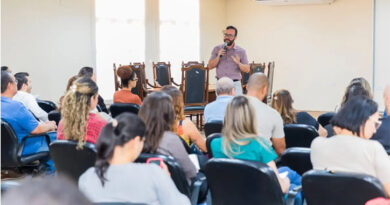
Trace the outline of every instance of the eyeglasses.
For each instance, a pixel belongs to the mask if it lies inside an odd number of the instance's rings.
[[[375,129],[377,129],[381,126],[382,122],[378,120],[371,117],[369,118],[372,119],[374,122]]]
[[[138,81],[138,80],[137,76],[136,78],[132,79],[132,81]]]
[[[15,84],[18,84],[18,80],[16,78],[14,81]]]
[[[231,38],[235,37],[235,35],[231,34],[224,33],[222,34],[226,37]]]

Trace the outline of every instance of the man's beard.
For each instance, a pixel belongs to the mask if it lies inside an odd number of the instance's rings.
[[[227,46],[230,46],[234,44],[234,40],[229,40],[227,39],[223,42],[227,43]]]

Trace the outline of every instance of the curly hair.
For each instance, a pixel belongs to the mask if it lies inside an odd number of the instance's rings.
[[[77,149],[81,149],[84,144],[85,144],[84,137],[87,131],[87,124],[89,113],[89,109],[91,101],[91,97],[96,96],[98,92],[98,88],[95,82],[89,78],[85,77],[76,80],[65,95],[62,104],[61,114],[62,116],[62,122],[64,127],[63,131],[65,139],[78,141]]]
[[[275,110],[279,112],[283,120],[284,125],[285,124],[292,124],[296,123],[296,112],[292,106],[293,100],[288,90],[281,89],[283,90],[281,90],[276,91],[273,95],[273,97],[271,105]]]
[[[128,66],[120,66],[117,70],[117,74],[121,79],[122,88],[123,87],[128,87],[129,85],[129,81],[135,78],[136,74],[136,73],[131,67],[131,66],[126,65]]]
[[[163,86],[163,87],[160,91],[165,93],[171,96],[174,108],[175,114],[175,121],[174,125],[176,125],[178,121],[183,120],[185,119],[184,110],[184,106],[183,95],[181,91],[177,88],[171,85],[165,85],[167,86]],[[172,129],[173,133],[177,131],[177,126],[173,126]]]

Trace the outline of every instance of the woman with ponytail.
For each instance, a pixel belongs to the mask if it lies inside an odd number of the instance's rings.
[[[133,114],[129,113],[123,113],[110,123],[103,128],[97,143],[97,159],[94,167],[90,168],[83,174],[79,177],[79,188],[93,203],[106,202],[121,202],[149,204],[159,204],[163,205],[174,204],[190,204],[188,198],[179,192],[171,179],[166,165],[162,164],[163,169],[153,164],[132,163],[137,159],[143,148],[145,137],[145,125],[140,118]]]
[[[80,78],[74,82],[64,97],[61,112],[62,118],[58,126],[57,135],[57,139],[62,139],[78,141],[78,148],[82,148],[85,142],[96,143],[96,142],[101,130],[106,123],[103,119],[94,113],[89,112],[95,109],[98,102],[98,88],[95,82],[89,78]]]

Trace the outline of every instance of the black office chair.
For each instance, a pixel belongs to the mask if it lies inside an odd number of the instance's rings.
[[[317,131],[313,126],[302,124],[285,124],[284,127],[285,138],[286,144],[286,148],[295,147],[310,147],[312,141],[319,135]]]
[[[223,137],[222,136],[222,134],[220,133],[214,133],[207,137],[206,141],[206,145],[208,152],[209,159],[210,158],[214,157],[213,156],[212,150],[211,148],[211,144],[212,140],[219,138]]]
[[[387,198],[383,187],[380,181],[376,178],[372,176],[363,174],[343,172],[334,172],[322,170],[312,170],[305,173],[302,178],[302,183],[303,193],[308,205],[344,205],[348,204],[359,205],[364,205],[369,200],[378,197],[382,197]]]
[[[324,127],[329,124],[330,121],[336,113],[332,112],[327,112],[325,113],[324,113],[318,116],[317,121],[322,125],[320,126]]]
[[[140,108],[137,104],[127,103],[115,103],[111,105],[109,109],[111,113],[111,116],[114,118],[124,112],[128,112],[136,114],[138,114]]]
[[[96,159],[96,149],[94,144],[89,143],[85,143],[82,149],[76,149],[78,142],[65,140],[58,140],[51,143],[49,147],[51,156],[55,166],[58,173],[66,175],[75,182],[77,183],[80,176],[83,173],[90,167],[94,166]]]
[[[312,165],[310,157],[310,148],[294,147],[286,149],[281,156],[280,165],[285,166],[287,166],[301,175],[307,171],[311,170],[313,168]]]
[[[60,120],[61,120],[61,113],[55,110],[51,111],[48,113],[48,119],[51,121],[55,121],[56,123],[56,125],[58,125]]]
[[[50,144],[50,138],[48,134],[31,135],[25,136],[19,144],[18,139],[13,129],[7,122],[2,119],[1,122],[1,170],[12,169],[16,170],[19,172],[25,172],[37,174],[44,171],[45,167],[42,163],[34,164],[32,163],[38,160],[43,161],[48,160],[50,156],[48,151],[44,151],[28,155],[22,156],[22,153],[27,139],[32,138],[40,137],[44,136],[48,144]]]
[[[205,172],[211,193],[212,203],[214,205],[235,205],[239,204],[252,205],[264,204],[285,205],[284,196],[276,176],[271,168],[260,162],[248,161],[233,159],[221,159],[223,158],[216,159],[215,158],[209,160],[206,166]]]
[[[198,180],[193,182],[190,186],[187,181],[186,177],[179,164],[172,156],[157,154],[141,153],[139,157],[137,158],[135,162],[141,163],[145,163],[146,162],[148,158],[161,158],[168,167],[171,177],[177,188],[181,193],[187,196],[188,196],[191,201],[191,204],[195,205],[197,204],[201,185],[207,179]]]
[[[54,102],[47,100],[37,100],[38,105],[46,112],[49,113],[49,112],[57,109],[57,108]]]
[[[221,121],[213,121],[205,123],[204,128],[206,139],[210,134],[217,133],[221,133],[223,125],[223,122]]]
[[[1,195],[5,194],[8,190],[21,186],[20,181],[14,180],[3,180],[2,178],[1,185]]]

